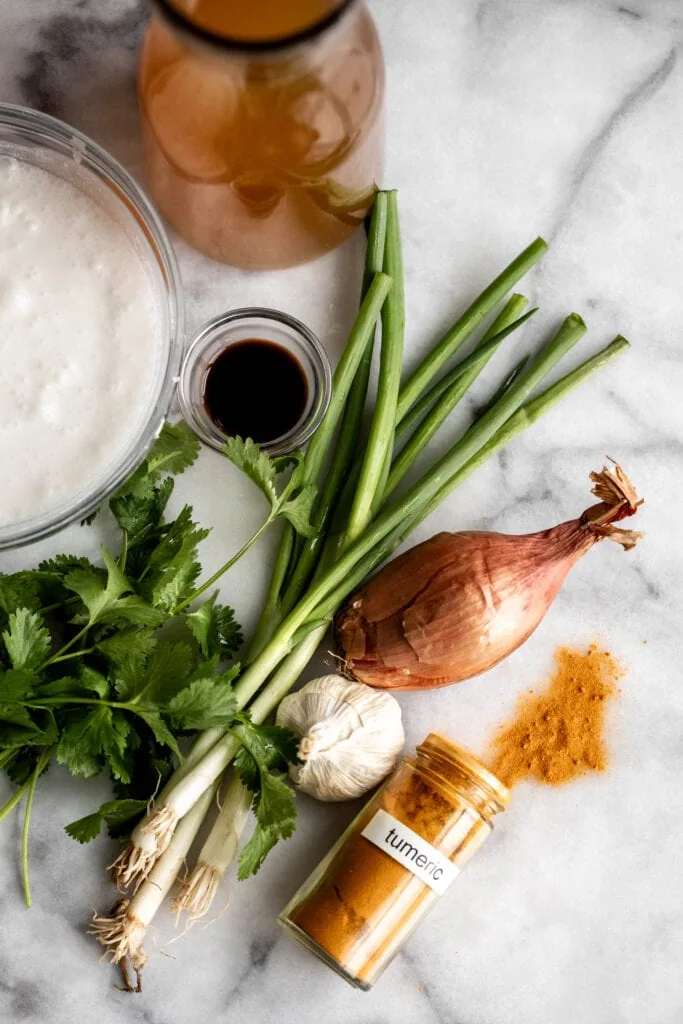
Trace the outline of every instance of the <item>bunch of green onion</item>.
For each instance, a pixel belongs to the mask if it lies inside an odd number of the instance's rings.
[[[587,330],[580,316],[571,313],[531,364],[524,360],[496,391],[465,432],[413,485],[395,494],[404,476],[504,341],[532,315],[523,296],[512,294],[471,353],[439,377],[448,362],[547,249],[541,238],[529,245],[478,297],[401,385],[404,325],[403,271],[396,192],[378,193],[369,228],[362,305],[335,373],[331,406],[305,455],[305,481],[317,484],[319,496],[313,519],[316,535],[302,541],[285,525],[262,613],[245,667],[235,687],[238,703],[257,724],[266,721],[296,682],[313,656],[337,607],[461,482],[583,380],[629,344],[622,337],[536,395],[541,382]],[[240,745],[240,728],[204,732],[137,828],[113,869],[117,884],[136,888],[132,900],[122,900],[113,916],[94,918],[93,929],[115,962],[128,962],[138,972],[146,960],[141,943],[152,918],[177,877],[220,783]],[[237,777],[230,779],[216,823],[173,905],[193,917],[206,913],[235,851],[248,814],[250,797]],[[376,328],[381,318],[381,345],[379,375],[373,415],[365,438],[362,427]]]

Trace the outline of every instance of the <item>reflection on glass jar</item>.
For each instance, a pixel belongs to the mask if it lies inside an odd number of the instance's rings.
[[[142,49],[139,83],[150,189],[162,212],[189,243],[216,259],[250,269],[279,268],[310,260],[339,245],[360,225],[371,204],[382,163],[384,72],[380,46],[371,17],[361,0],[300,0],[286,5],[274,0],[231,0],[217,5],[214,0],[157,0],[158,15],[149,27]]]

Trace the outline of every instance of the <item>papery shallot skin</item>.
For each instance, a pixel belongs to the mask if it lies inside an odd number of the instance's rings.
[[[337,639],[348,671],[357,679],[374,687],[398,689],[433,688],[464,680],[487,670],[520,646],[538,626],[572,566],[595,540],[572,522],[541,533],[522,537],[490,533],[441,533],[403,554],[370,581],[366,588],[346,604],[336,619]]]
[[[488,670],[518,648],[539,625],[572,566],[596,543],[607,537],[630,549],[640,536],[612,525],[633,514],[641,503],[620,466],[590,475],[596,486],[592,492],[602,499],[579,518],[538,533],[520,536],[488,532],[441,533],[408,551],[390,563],[344,604],[334,620],[338,649],[347,671],[354,678],[373,687],[407,690],[438,687],[464,680]]]

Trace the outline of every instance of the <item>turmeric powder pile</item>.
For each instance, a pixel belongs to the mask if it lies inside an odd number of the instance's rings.
[[[555,668],[547,690],[539,695],[528,695],[521,698],[513,721],[502,728],[493,741],[492,771],[510,787],[524,778],[533,778],[542,783],[555,786],[564,784],[589,771],[605,771],[608,756],[604,738],[605,708],[607,701],[618,694],[617,682],[622,673],[617,663],[610,654],[592,645],[586,652],[561,647],[555,654]]]

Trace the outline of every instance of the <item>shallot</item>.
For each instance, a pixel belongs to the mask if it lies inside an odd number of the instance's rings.
[[[404,690],[438,687],[470,678],[488,670],[518,648],[538,626],[556,596],[570,568],[596,543],[607,537],[630,549],[641,535],[613,525],[635,513],[641,502],[623,470],[617,465],[590,475],[599,503],[586,510],[580,518],[534,534],[519,536],[488,532],[441,533],[392,561],[342,606],[335,619],[336,639],[348,674],[373,687]]]

